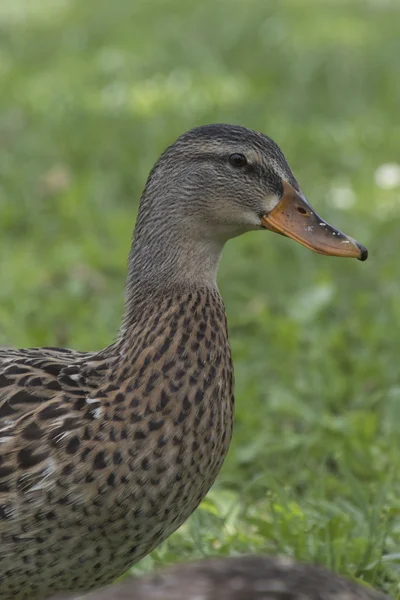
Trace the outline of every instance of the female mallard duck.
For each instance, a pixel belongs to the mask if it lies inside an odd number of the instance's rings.
[[[151,172],[142,197],[129,261],[125,313],[118,341],[100,352],[82,353],[64,349],[0,350],[0,600],[40,599],[62,590],[87,590],[110,582],[176,530],[198,505],[214,481],[226,454],[231,439],[233,411],[233,378],[224,307],[216,285],[216,270],[224,242],[249,230],[269,229],[287,236],[320,253],[366,259],[367,249],[321,220],[306,201],[280,149],[268,136],[228,124],[200,127],[181,136],[161,157]]]
[[[263,556],[243,556],[237,557],[211,559],[175,566],[156,574],[137,579],[129,578],[121,583],[87,595],[84,600],[390,600],[388,597],[372,589],[350,581],[332,573],[323,568],[299,563],[289,558],[275,558]]]

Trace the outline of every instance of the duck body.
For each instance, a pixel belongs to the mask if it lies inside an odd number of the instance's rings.
[[[365,248],[319,219],[306,201],[279,147],[268,137],[241,127],[217,125],[198,128],[181,136],[159,159],[149,176],[141,200],[128,266],[125,311],[117,342],[99,352],[85,353],[55,348],[0,351],[0,600],[41,600],[57,592],[87,590],[108,584],[172,533],[198,505],[214,481],[227,452],[232,432],[233,406],[233,373],[224,307],[215,281],[219,259],[225,242],[247,231],[270,229],[292,238],[321,253],[366,259]]]
[[[3,400],[2,408],[6,424],[2,429],[2,466],[7,503],[0,506],[2,517],[0,528],[0,599],[5,600],[39,599],[61,590],[85,590],[110,582],[151,550],[183,523],[205,495],[216,477],[227,451],[231,437],[233,414],[232,366],[223,305],[217,291],[200,290],[147,303],[136,315],[141,329],[129,331],[129,342],[120,342],[95,355],[48,349],[9,351],[0,361]],[[9,473],[20,473],[19,478],[10,478]]]

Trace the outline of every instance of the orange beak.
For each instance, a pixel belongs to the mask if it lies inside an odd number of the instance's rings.
[[[287,183],[283,181],[284,192],[280,202],[271,212],[261,217],[261,224],[265,228],[293,239],[308,248],[321,254],[342,257],[353,257],[365,262],[368,256],[368,250],[358,242],[330,225],[318,216],[308,203],[304,197]]]

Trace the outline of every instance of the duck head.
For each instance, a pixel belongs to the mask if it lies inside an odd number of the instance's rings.
[[[368,254],[366,248],[356,241],[325,222],[314,210],[306,200],[281,150],[272,139],[263,134],[238,126],[216,124],[196,128],[184,134],[166,151],[153,169],[146,187],[147,195],[154,187],[159,188],[156,197],[168,197],[168,212],[173,214],[194,233],[225,239],[231,238],[250,230],[267,229],[293,239],[310,249],[325,255],[357,258],[365,261]]]
[[[196,128],[182,135],[162,155],[150,173],[141,201],[131,254],[128,283],[143,278],[163,283],[183,278],[194,284],[214,281],[220,254],[224,244],[229,239],[253,230],[269,230],[293,239],[304,246],[321,254],[367,260],[367,249],[355,240],[325,222],[308,203],[282,152],[276,143],[266,135],[238,126],[216,124]]]

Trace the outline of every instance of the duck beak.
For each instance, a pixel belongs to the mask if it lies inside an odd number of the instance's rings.
[[[261,217],[261,224],[265,228],[293,239],[308,248],[320,254],[342,257],[353,257],[365,262],[368,256],[368,250],[358,242],[327,223],[315,212],[301,193],[298,192],[284,180],[283,184],[284,190],[282,198],[275,208],[267,214]]]

